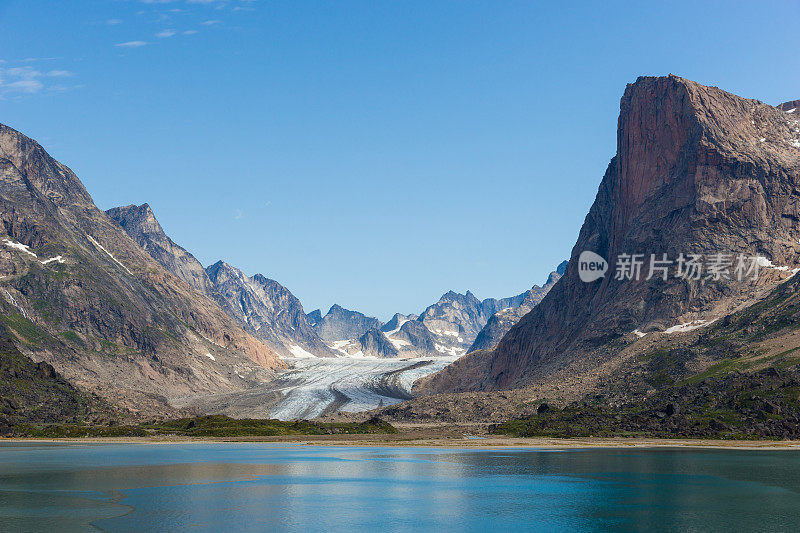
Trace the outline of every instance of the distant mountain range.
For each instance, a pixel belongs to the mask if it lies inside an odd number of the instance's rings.
[[[396,313],[388,323],[384,324],[376,318],[335,305],[323,316],[318,309],[308,314],[309,321],[320,336],[344,355],[379,357],[457,357],[475,349],[487,346],[492,348],[518,319],[531,310],[552,288],[566,269],[566,260],[548,278],[543,287],[535,285],[526,292],[508,298],[479,300],[468,290],[464,295],[451,291],[445,294],[434,304],[426,308],[419,316]]]
[[[393,357],[452,357],[464,355],[478,336],[482,345],[489,344],[493,346],[512,325],[510,317],[521,317],[545,295],[560,277],[566,262],[552,273],[543,287],[535,286],[524,293],[508,298],[479,300],[469,291],[464,295],[449,291],[437,303],[426,308],[420,316],[396,314],[386,325],[376,318],[334,304],[323,317],[319,309],[305,315],[300,301],[287,289],[275,281],[258,274],[250,278],[238,269],[221,261],[204,269],[195,257],[167,236],[148,204],[112,208],[107,212],[136,242],[167,270],[213,301],[245,330],[284,357],[338,357],[342,356]],[[504,318],[495,317],[499,311]]]

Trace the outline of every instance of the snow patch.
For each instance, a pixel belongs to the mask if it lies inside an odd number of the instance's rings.
[[[87,238],[99,249],[104,252],[116,263],[124,269],[125,269],[128,274],[133,275],[131,271],[123,264],[118,260],[105,248],[97,241],[91,236],[87,234]]]
[[[779,271],[790,272],[793,276],[800,272],[800,268],[795,268],[791,269],[787,266],[778,266],[774,265],[771,261],[764,257],[758,256],[756,260],[757,264],[761,267],[770,268]]]
[[[796,108],[792,108],[792,109],[786,111],[786,113],[794,113],[796,110]]]
[[[647,335],[645,334],[647,333],[641,332],[639,329],[635,329],[633,332],[637,337],[641,338]]]
[[[6,237],[3,242],[8,247],[23,252],[32,256],[35,258],[39,257],[35,253],[30,250],[28,246],[11,240]]]
[[[307,351],[301,347],[297,345],[290,346],[290,351],[295,357],[304,358],[315,358],[316,356]]]
[[[464,355],[465,351],[458,347],[448,347],[437,344],[433,344],[436,351],[444,354],[447,354],[454,357]]]
[[[710,321],[702,320],[696,320],[686,323],[678,324],[666,329],[663,333],[669,334],[685,332],[691,331],[711,324],[718,319],[714,319]]]
[[[65,262],[65,261],[61,255],[56,256],[43,261],[40,261],[42,265],[46,265],[52,262],[56,262],[60,264],[66,263]]]
[[[205,356],[206,357],[212,360],[212,361],[216,361],[216,358],[210,353],[206,353]]]
[[[411,343],[407,341],[402,339],[398,339],[390,337],[387,337],[389,341],[393,344],[396,349],[401,350],[403,347],[411,345]]]
[[[398,332],[405,323],[408,322],[408,319],[403,319],[398,322],[398,327],[388,332],[384,332],[384,335],[389,336],[394,334]]]

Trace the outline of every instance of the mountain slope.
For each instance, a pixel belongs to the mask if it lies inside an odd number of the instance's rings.
[[[112,208],[106,212],[157,261],[169,271],[214,301],[243,328],[281,355],[288,356],[310,353],[319,356],[333,356],[337,355],[315,334],[297,298],[287,289],[275,281],[258,274],[250,278],[237,269],[221,261],[205,269],[193,255],[172,241],[162,229],[148,204]]]
[[[233,317],[255,336],[265,342],[276,351],[286,356],[305,356],[309,354],[324,357],[338,356],[318,336],[312,327],[298,299],[287,289],[277,282],[258,274],[251,278],[223,261],[219,261],[206,269],[214,289],[213,297],[227,314]]]
[[[420,384],[418,391],[491,390],[543,385],[560,376],[589,375],[614,362],[620,347],[639,340],[632,333],[662,332],[695,321],[693,326],[708,323],[764,296],[800,262],[800,211],[800,129],[795,113],[676,77],[645,78],[627,87],[620,106],[617,155],[612,159],[575,245],[565,275],[542,301],[506,334],[493,351],[476,351]],[[759,280],[663,278],[615,279],[621,253],[677,257],[682,253],[709,257],[719,253],[766,257]],[[580,281],[578,256],[584,251],[594,252],[609,260],[609,274],[593,282]]]
[[[107,215],[98,209],[77,177],[68,168],[51,158],[39,144],[7,126],[0,125],[0,316],[13,333],[20,350],[36,360],[45,360],[70,381],[140,411],[165,412],[170,398],[184,394],[236,389],[270,377],[270,370],[285,367],[276,354],[239,327],[213,303],[160,266]]]
[[[77,422],[95,421],[105,416],[114,417],[114,411],[96,396],[78,390],[56,373],[52,366],[44,362],[35,363],[19,351],[14,344],[12,336],[4,326],[0,325],[0,434],[11,425],[21,423],[46,423],[72,421]]]
[[[530,290],[526,292],[521,303],[516,306],[501,307],[499,311],[495,312],[480,332],[467,352],[493,348],[511,328],[526,314],[538,305],[564,273],[568,262],[564,261],[557,267],[556,271],[550,273],[547,280],[543,286],[534,285]]]
[[[201,293],[207,295],[211,295],[214,288],[200,262],[190,253],[172,241],[166,234],[157,220],[149,205],[146,203],[140,206],[132,205],[110,209],[105,212],[115,221],[153,258],[173,274]]]

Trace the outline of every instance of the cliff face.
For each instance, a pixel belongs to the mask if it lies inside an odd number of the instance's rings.
[[[19,349],[37,361],[44,360],[70,381],[97,392],[116,402],[145,411],[163,412],[170,398],[195,392],[233,390],[269,377],[269,370],[285,367],[275,353],[235,324],[218,306],[168,272],[139,247],[108,215],[97,208],[77,177],[68,168],[51,158],[39,144],[7,126],[0,125],[0,316],[13,335]]]
[[[681,254],[758,254],[789,271],[800,263],[800,129],[795,112],[747,99],[670,75],[658,78],[641,78],[627,87],[621,101],[616,155],[611,161],[573,249],[565,275],[539,304],[506,334],[494,350],[474,352],[419,385],[422,392],[507,389],[543,383],[556,372],[573,368],[589,372],[615,356],[611,342],[626,342],[633,330],[647,333],[694,320],[709,321],[732,312],[737,307],[763,295],[783,275],[780,269],[763,268],[758,281],[729,279],[682,279],[674,276],[674,264],[666,281],[658,275],[647,281],[650,254],[675,260]],[[578,258],[583,251],[592,251],[609,260],[609,273],[590,284],[580,280]],[[619,254],[644,254],[646,263],[639,281],[614,279]]]

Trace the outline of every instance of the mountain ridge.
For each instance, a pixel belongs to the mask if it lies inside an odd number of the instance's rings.
[[[139,247],[107,214],[97,208],[78,177],[67,167],[54,159],[35,141],[5,125],[0,125],[0,313],[19,350],[35,361],[45,361],[73,384],[143,412],[162,413],[171,410],[170,397],[191,392],[233,390],[269,377],[273,371],[285,366],[273,351],[242,330],[213,303],[167,271]]]

